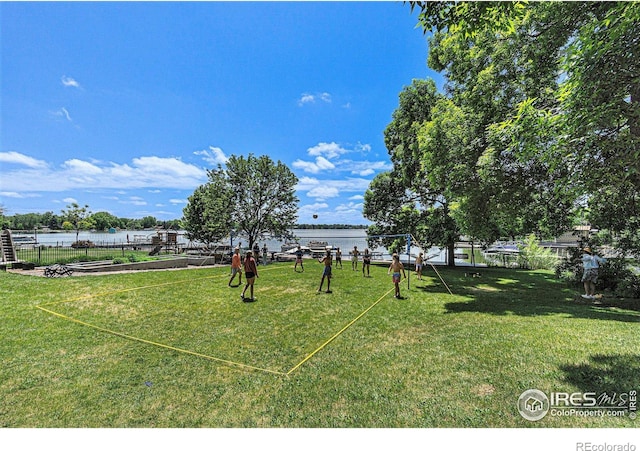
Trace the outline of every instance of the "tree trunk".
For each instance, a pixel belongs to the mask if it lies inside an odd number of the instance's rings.
[[[455,242],[454,242],[447,244],[447,265],[450,267],[455,267]]]

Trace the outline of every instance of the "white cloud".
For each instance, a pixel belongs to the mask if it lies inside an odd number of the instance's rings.
[[[346,212],[350,213],[359,212],[362,210],[363,204],[359,203],[350,202],[346,204],[342,204],[336,207],[336,212]]]
[[[326,103],[331,103],[332,101],[331,95],[328,93],[325,92],[320,94],[318,96],[320,100]]]
[[[364,200],[364,196],[362,195],[356,195],[349,197],[348,200]]]
[[[9,152],[0,152],[0,162],[5,163],[12,163],[22,165],[36,169],[41,169],[47,167],[47,163],[45,162],[14,151]]]
[[[291,165],[295,168],[301,169],[306,172],[313,173],[317,173],[323,170],[331,170],[335,168],[335,165],[329,161],[325,157],[318,156],[314,162],[299,160],[294,161]]]
[[[363,177],[368,176],[373,174],[377,171],[387,171],[392,169],[393,167],[390,162],[378,161],[377,162],[363,161],[343,160],[340,164],[340,169]]]
[[[313,95],[309,94],[302,94],[301,98],[298,101],[298,105],[302,106],[302,105],[315,102],[315,98]]]
[[[371,151],[371,145],[369,144],[365,144],[359,143],[355,146],[355,150],[362,153],[367,153]]]
[[[329,206],[327,203],[323,202],[318,202],[311,204],[307,204],[299,207],[299,212],[302,213],[315,213],[321,210],[328,208]]]
[[[330,198],[338,197],[340,193],[337,187],[331,186],[320,185],[312,189],[307,192],[307,196],[321,200],[324,200]]]
[[[349,150],[345,149],[338,144],[334,142],[329,143],[321,142],[315,146],[307,149],[307,153],[311,156],[324,156],[331,159],[338,157],[341,155],[349,152]]]
[[[68,198],[64,198],[63,201],[64,202],[70,204],[79,202],[77,200],[77,199],[70,197],[66,197]]]
[[[63,166],[70,170],[72,172],[76,172],[84,175],[99,174],[103,173],[103,170],[97,166],[91,163],[77,159],[72,159],[64,162]]]
[[[331,188],[336,190],[340,193],[355,193],[362,194],[369,188],[370,180],[362,178],[351,178],[324,180],[320,180],[310,177],[301,177],[295,189],[302,192],[311,191],[317,188]],[[313,193],[318,193],[322,191],[317,190]]]
[[[130,196],[128,200],[123,200],[119,201],[119,203],[139,206],[143,206],[148,204],[144,199],[138,196]]]
[[[320,184],[320,182],[318,179],[311,177],[303,176],[298,179],[298,182],[295,188],[296,190],[301,191],[307,191]]]
[[[216,167],[220,164],[221,165],[225,165],[229,158],[223,151],[222,149],[214,146],[209,146],[208,150],[197,151],[193,153],[196,155],[202,156],[205,161],[210,165]]]
[[[307,93],[303,93],[298,101],[298,106],[302,106],[306,104],[316,103],[318,101],[326,103],[331,103],[332,99],[331,94],[325,92],[314,94]]]
[[[80,84],[74,79],[70,77],[64,76],[61,79],[62,84],[66,87],[71,87],[80,88]]]
[[[0,192],[0,198],[2,197],[20,199],[32,198],[37,197],[42,197],[38,194],[30,193],[22,193],[16,192],[2,191],[4,192]]]
[[[56,117],[60,117],[65,119],[70,122],[73,122],[73,120],[70,116],[69,111],[65,108],[63,107],[58,110],[51,112],[52,115]]]
[[[20,163],[29,167],[10,170],[4,169],[0,181],[0,191],[14,192],[62,191],[74,189],[81,189],[85,190],[102,188],[121,189],[134,189],[141,188],[156,189],[161,188],[184,189],[193,189],[206,181],[207,176],[206,171],[194,165],[185,163],[177,158],[167,158],[151,156],[133,158],[131,163],[99,162],[91,162],[79,159],[66,160],[60,167],[53,167],[25,155],[14,153],[4,153],[2,159]],[[25,180],[30,181],[27,187]]]
[[[183,199],[169,199],[169,203],[170,203],[173,205],[187,204],[187,200]]]

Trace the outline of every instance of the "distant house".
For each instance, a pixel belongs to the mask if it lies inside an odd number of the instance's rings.
[[[586,239],[590,236],[599,230],[593,228],[589,225],[581,225],[573,228],[573,230],[566,232],[555,239],[556,243],[577,245],[578,242]]]

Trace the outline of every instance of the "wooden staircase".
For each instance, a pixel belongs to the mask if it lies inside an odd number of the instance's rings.
[[[10,230],[2,230],[0,238],[1,264],[6,267],[6,265],[19,262],[16,255],[16,251],[13,242],[11,232]]]

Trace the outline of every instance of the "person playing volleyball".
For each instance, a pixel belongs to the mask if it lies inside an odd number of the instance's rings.
[[[332,258],[331,251],[327,249],[326,254],[323,258],[318,260],[320,263],[324,263],[324,267],[322,276],[318,292],[319,294],[322,290],[322,288],[325,278],[327,279],[327,289],[326,293],[332,293],[330,289],[330,284],[332,273],[331,275],[332,265]]]
[[[401,280],[401,277],[406,278],[405,270],[403,264],[400,262],[398,254],[394,253],[392,262],[388,270],[389,275],[393,270],[393,282],[395,286],[395,291],[394,298],[401,299],[400,293],[400,289],[399,285]]]
[[[258,277],[258,272],[256,262],[252,255],[252,251],[247,251],[247,253],[244,262],[244,268],[246,283],[242,293],[241,297],[244,302],[255,302],[254,293],[254,286],[255,278]],[[251,296],[249,299],[245,298],[245,294],[249,286]]]

